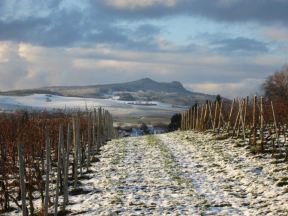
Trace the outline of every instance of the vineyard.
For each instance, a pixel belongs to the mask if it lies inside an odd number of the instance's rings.
[[[0,214],[14,210],[17,208],[21,210],[23,215],[31,215],[66,214],[66,207],[69,203],[69,195],[84,192],[79,189],[80,179],[85,178],[85,174],[90,172],[89,168],[92,162],[98,160],[96,156],[99,152],[101,146],[114,137],[113,120],[109,112],[100,108],[92,111],[80,112],[58,113],[32,112],[34,113],[20,112],[11,114],[7,113],[0,113]]]
[[[100,108],[90,111],[58,113],[34,112],[1,113],[0,118],[0,202],[0,214],[7,215],[137,215],[247,215],[287,215],[288,209],[284,206],[288,198],[288,178],[286,178],[288,154],[287,138],[288,104],[255,97],[251,101],[248,97],[231,101],[218,100],[200,105],[195,105],[188,110],[182,113],[181,130],[173,133],[132,138],[116,139],[117,133],[113,127],[113,120],[110,113]]]
[[[256,96],[249,101],[249,97],[240,99],[234,99],[233,102],[222,101],[208,102],[203,105],[195,105],[182,114],[181,130],[192,130],[204,132],[206,131],[216,133],[219,139],[224,139],[229,137],[236,138],[241,138],[249,144],[251,152],[256,153],[272,153],[272,155],[278,159],[287,160],[288,158],[288,146],[286,145],[288,116],[287,113],[288,107],[288,103],[271,101],[262,97],[259,100]]]

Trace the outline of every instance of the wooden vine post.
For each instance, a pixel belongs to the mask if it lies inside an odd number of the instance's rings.
[[[243,138],[244,141],[246,139],[245,128],[245,123],[243,113],[243,108],[245,105],[245,99],[242,101],[239,100],[239,106],[240,120],[242,124],[242,128]]]
[[[74,188],[78,187],[77,186],[78,176],[78,165],[80,145],[80,138],[79,129],[78,122],[79,124],[78,118],[78,114],[76,118],[74,115],[73,120],[73,135],[74,153],[74,171],[73,169],[74,177]]]
[[[56,190],[54,206],[54,216],[57,216],[58,212],[59,194],[60,181],[61,175],[61,164],[62,152],[62,148],[64,140],[63,131],[63,125],[60,125],[59,130],[59,137],[57,161],[57,175],[56,186]]]
[[[181,115],[181,126],[180,128],[183,132],[184,130],[184,112],[182,112]]]
[[[232,134],[232,138],[233,136],[234,138],[235,134],[239,120],[240,112],[240,110],[238,110],[236,118],[234,124]]]
[[[218,106],[218,101],[214,102],[216,103],[215,106],[214,118],[213,123],[214,121],[213,126],[213,132],[215,132],[217,118]]]
[[[186,122],[186,127],[188,131],[189,129],[189,124],[190,120],[189,109],[186,113],[187,117]]]
[[[247,110],[249,102],[249,96],[247,96],[245,100],[244,98],[244,114],[243,119],[245,127],[246,129],[246,122],[247,114]]]
[[[190,131],[193,127],[192,125],[193,119],[193,112],[191,107],[189,110],[189,129]]]
[[[98,152],[101,146],[102,142],[102,133],[101,135],[102,131],[102,109],[100,106],[98,109],[97,115],[98,113],[97,118],[98,116],[97,121],[97,152]]]
[[[91,131],[92,129],[91,124],[92,120],[93,122],[92,117],[90,112],[88,115],[88,126],[87,131],[88,129],[87,137],[88,135],[87,140],[88,140],[87,143],[88,141],[87,146],[87,164],[86,162],[87,167],[87,171],[89,170],[90,162],[91,153],[92,139],[92,135]]]
[[[47,216],[48,216],[48,212],[50,196],[49,196],[50,172],[50,160],[51,150],[50,141],[47,129],[46,130],[45,137],[46,159],[46,174],[45,191],[45,198],[44,211],[44,215]]]
[[[218,135],[220,132],[221,124],[222,110],[223,102],[222,101],[218,102],[220,103],[219,108],[218,122],[217,131]]]
[[[92,130],[92,136],[91,134],[92,138],[91,151],[93,151],[93,153],[96,145],[96,117],[97,113],[95,112],[97,112],[95,108],[94,109],[92,113],[92,126],[91,124]]]
[[[253,121],[252,125],[253,131],[253,146],[256,147],[256,137],[257,133],[256,122],[256,112],[257,100],[257,96],[254,96],[253,103]]]
[[[201,114],[200,123],[201,121],[200,126],[200,130],[204,130],[204,126],[205,116],[205,104],[204,104],[202,105],[201,106]]]
[[[22,209],[22,215],[24,216],[28,216],[26,205],[26,195],[25,178],[25,170],[24,153],[24,148],[22,143],[18,143],[17,147],[18,147],[19,166],[19,170],[20,184],[21,195]]]
[[[66,205],[69,203],[68,194],[68,182],[69,164],[69,157],[71,141],[71,135],[70,124],[68,124],[67,131],[67,137],[66,146],[65,157],[63,165],[64,165],[64,172],[63,195],[63,211],[64,213],[66,209]]]
[[[189,112],[186,112],[186,130],[189,130]]]
[[[193,115],[192,120],[193,118],[192,125],[192,129],[195,130],[196,130],[197,120],[197,107],[195,106],[193,106],[192,113],[192,117]]]
[[[234,107],[235,99],[233,99],[230,109],[229,115],[228,119],[227,126],[226,130],[229,135],[229,133],[231,121],[232,116]]]
[[[208,109],[208,105],[206,102],[205,107],[205,109],[203,121],[203,130],[206,130],[206,124]]]
[[[214,124],[212,112],[212,106],[210,101],[208,102],[209,116],[209,120],[210,118],[212,128],[214,128]]]
[[[196,130],[199,130],[199,107],[197,104],[196,109]]]
[[[277,123],[275,113],[273,102],[271,100],[271,105],[273,117],[275,131],[277,142],[279,141],[279,136]]]
[[[202,119],[203,113],[203,109],[202,105],[199,105],[199,114],[198,119],[199,117],[198,124],[198,130],[201,131],[202,125]]]

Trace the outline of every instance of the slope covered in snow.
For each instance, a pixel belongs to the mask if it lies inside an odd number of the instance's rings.
[[[175,107],[170,104],[167,104],[155,101],[149,102],[148,106],[145,102],[139,101],[140,103],[132,104],[128,101],[122,101],[110,99],[83,98],[79,97],[66,97],[54,95],[40,94],[32,94],[34,95],[22,96],[0,96],[0,110],[9,111],[20,109],[26,109],[47,110],[64,109],[68,110],[75,109],[80,109],[85,110],[86,108],[91,109],[99,107],[102,107],[111,112],[114,117],[127,117],[136,116],[134,117],[157,116],[168,119],[175,113],[183,111],[183,107]],[[153,106],[149,105],[153,103]]]

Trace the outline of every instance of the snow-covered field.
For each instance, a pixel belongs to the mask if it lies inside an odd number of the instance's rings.
[[[37,94],[32,95],[24,96],[0,96],[0,110],[12,111],[16,109],[34,109],[39,110],[68,109],[66,110],[75,109],[82,109],[98,107],[102,107],[111,112],[115,116],[162,116],[171,116],[176,112],[180,112],[184,109],[178,107],[174,107],[170,104],[166,104],[153,101],[149,103],[157,104],[155,106],[139,105],[135,105],[131,104],[127,101],[122,101],[110,99],[81,98],[79,97],[66,97],[53,95]]]
[[[268,155],[252,155],[241,141],[231,139],[223,140],[215,140],[211,134],[205,134],[190,132],[177,132],[162,135],[114,140],[103,146],[100,157],[100,162],[92,164],[93,173],[87,175],[90,179],[82,180],[82,187],[89,193],[70,197],[70,202],[74,204],[67,206],[73,215],[272,215],[288,215],[288,192],[287,163],[277,163]]]

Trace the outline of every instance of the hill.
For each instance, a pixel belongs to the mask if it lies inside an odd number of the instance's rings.
[[[35,89],[18,90],[5,92],[1,92],[0,95],[19,96],[35,94],[49,94],[73,97],[95,98],[99,98],[104,99],[113,98],[118,100],[135,101],[157,101],[170,104],[183,106],[191,105],[197,102],[201,103],[207,100],[214,100],[216,96],[206,94],[191,92],[184,88],[180,82],[175,81],[168,83],[155,81],[149,78],[142,79],[130,82],[100,85],[78,86],[58,86],[46,87]]]

